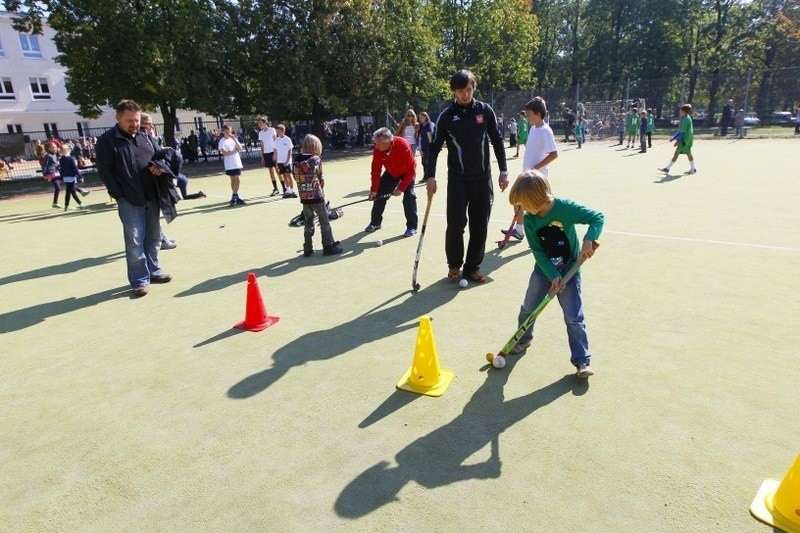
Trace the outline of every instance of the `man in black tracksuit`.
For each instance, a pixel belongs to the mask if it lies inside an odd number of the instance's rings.
[[[462,277],[461,268],[463,264],[463,277],[478,282],[485,282],[485,276],[478,270],[483,259],[493,196],[489,144],[491,142],[500,172],[498,185],[503,192],[508,185],[508,180],[505,151],[501,134],[498,130],[495,112],[489,105],[473,98],[476,82],[475,76],[469,70],[460,70],[451,77],[450,87],[454,95],[454,102],[441,113],[437,122],[434,141],[430,144],[426,170],[428,197],[436,192],[437,186],[435,175],[438,156],[445,141],[448,149],[447,222],[445,248],[449,268],[448,277],[456,282]],[[465,259],[463,235],[468,222],[470,235]]]

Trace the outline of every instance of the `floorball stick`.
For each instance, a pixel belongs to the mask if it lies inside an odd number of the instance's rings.
[[[428,198],[424,216],[419,238],[414,264],[412,278],[412,288],[414,292],[419,291],[420,287],[419,283],[417,281],[417,275],[421,252],[428,219],[432,203],[433,196],[431,193]]]
[[[509,241],[517,221],[517,218],[520,212],[520,206],[515,206],[515,213],[510,225],[505,235],[503,240],[497,242],[498,249],[503,249]]]
[[[557,295],[559,291],[552,288],[536,307],[525,319],[511,338],[496,355],[491,353],[486,353],[486,360],[497,368],[502,368],[505,364],[505,358],[532,325],[535,320],[544,309]],[[574,276],[585,261],[585,258],[580,258],[567,272],[562,278],[561,287],[565,286],[570,279]],[[595,250],[599,247],[599,243],[595,240],[592,245]]]

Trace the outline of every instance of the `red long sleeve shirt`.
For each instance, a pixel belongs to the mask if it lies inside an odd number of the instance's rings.
[[[371,192],[377,193],[383,168],[392,176],[401,180],[397,188],[403,193],[410,186],[412,186],[415,178],[416,164],[416,160],[411,151],[410,146],[406,140],[401,137],[395,136],[392,141],[391,149],[386,153],[374,148],[373,155],[371,173]]]

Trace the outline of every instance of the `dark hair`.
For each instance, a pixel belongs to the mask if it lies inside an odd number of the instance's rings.
[[[121,100],[116,106],[115,110],[117,114],[121,114],[127,111],[131,111],[140,112],[141,108],[135,101],[128,99]]]
[[[476,78],[472,72],[465,69],[457,71],[451,78],[450,83],[450,89],[452,90],[465,89],[470,83],[474,89],[477,85],[477,81]]]
[[[543,98],[536,96],[525,105],[525,109],[530,110],[536,114],[540,115],[543,119],[547,114],[547,110],[545,101]]]
[[[682,105],[680,108],[680,110],[684,111],[687,115],[691,115],[692,113],[692,108],[691,104],[687,104],[689,103]]]

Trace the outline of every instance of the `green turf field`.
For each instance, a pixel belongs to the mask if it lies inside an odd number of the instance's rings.
[[[66,214],[50,208],[49,193],[0,201],[0,233],[5,254],[0,266],[0,327],[3,361],[0,395],[0,531],[754,531],[769,531],[749,516],[748,508],[764,477],[782,477],[800,450],[800,427],[797,423],[800,329],[800,219],[796,140],[696,141],[697,175],[684,177],[685,158],[666,176],[655,169],[669,160],[672,146],[661,140],[645,155],[600,143],[565,147],[549,172],[554,192],[605,212],[603,246],[583,269],[584,304],[595,375],[587,382],[574,378],[559,307],[553,302],[540,317],[532,349],[500,371],[486,369],[485,353],[498,351],[513,333],[533,260],[523,241],[498,250],[494,241],[513,215],[505,193],[497,193],[483,269],[490,282],[464,289],[445,279],[444,240],[445,186],[434,200],[419,271],[420,292],[410,292],[417,238],[405,239],[400,200],[389,201],[382,231],[368,236],[369,204],[352,205],[332,226],[346,253],[338,257],[302,257],[302,229],[286,225],[300,210],[299,200],[268,199],[271,188],[264,169],[246,171],[240,193],[249,205],[230,209],[228,179],[222,174],[193,180],[190,188],[205,190],[209,198],[179,204],[181,216],[166,229],[179,248],[161,252],[161,263],[175,280],[134,301],[128,296],[120,221],[100,188],[87,198],[88,210]],[[411,362],[421,315],[431,316],[440,363],[456,376],[443,398],[431,398],[394,390]],[[333,205],[364,197],[370,184],[368,156],[326,162],[326,191]],[[256,272],[266,308],[281,321],[260,334],[231,329],[244,315],[247,272]],[[509,160],[512,176],[520,171],[521,158]]]

